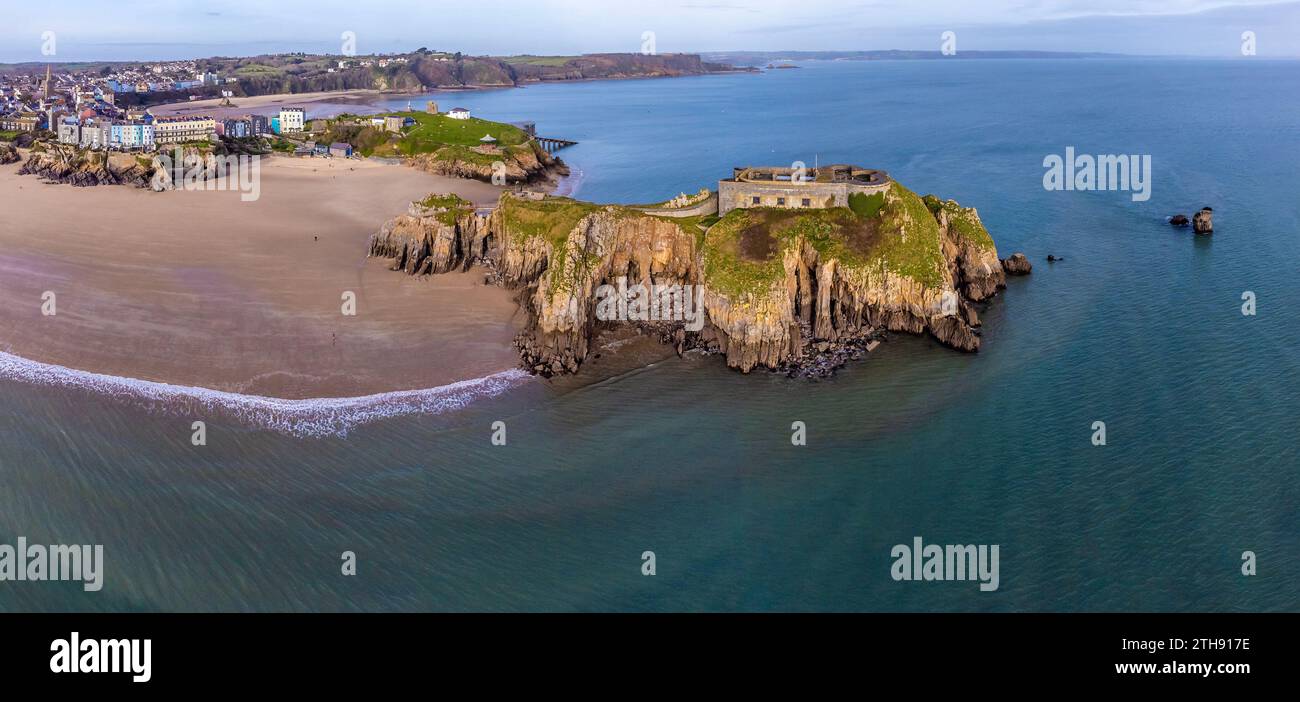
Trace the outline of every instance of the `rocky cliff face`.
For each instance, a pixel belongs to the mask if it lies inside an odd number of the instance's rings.
[[[951,348],[975,352],[980,345],[977,305],[1005,286],[1005,275],[992,241],[973,210],[933,198],[923,199],[897,185],[874,202],[849,210],[735,210],[712,226],[698,219],[671,220],[616,206],[599,206],[561,198],[532,199],[506,193],[493,215],[481,218],[467,211],[431,210],[416,203],[408,213],[388,222],[370,242],[370,255],[393,258],[394,268],[412,274],[439,273],[481,261],[491,268],[490,280],[517,290],[531,322],[516,341],[525,368],[544,375],[578,371],[600,330],[630,323],[657,334],[679,349],[699,348],[725,355],[728,366],[747,372],[757,368],[802,372],[841,363],[863,345],[887,331],[928,334]],[[670,286],[686,304],[645,305],[646,299],[658,299],[652,286]],[[638,299],[638,285],[653,293]],[[620,290],[610,305],[609,290]]]
[[[80,186],[123,184],[149,188],[154,169],[150,159],[130,154],[86,151],[67,145],[43,144],[33,148],[18,173],[38,175],[50,181]]]
[[[83,187],[102,185],[126,185],[157,190],[173,189],[170,161],[175,155],[174,149],[156,154],[139,154],[86,150],[63,144],[43,143],[33,148],[18,173],[39,176],[49,181]],[[202,180],[216,178],[219,172],[218,157],[210,153],[204,153],[191,147],[182,150],[183,173],[195,167],[202,166]]]

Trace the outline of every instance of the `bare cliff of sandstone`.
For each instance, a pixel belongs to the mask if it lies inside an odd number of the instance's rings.
[[[732,210],[725,217],[672,219],[618,206],[603,206],[562,198],[537,198],[506,193],[491,216],[479,216],[453,196],[432,196],[389,222],[371,239],[369,255],[393,259],[393,268],[414,275],[435,274],[480,263],[490,268],[490,281],[517,290],[530,322],[516,341],[525,368],[543,375],[577,371],[592,349],[593,339],[604,329],[633,322],[682,350],[695,347],[724,355],[729,366],[747,372],[759,368],[790,371],[823,368],[853,355],[847,352],[889,331],[926,334],[955,349],[975,352],[980,346],[978,305],[1005,286],[1005,274],[994,243],[974,210],[930,196],[923,199],[895,182],[886,192],[851,197],[851,207],[819,210],[762,208]],[[693,330],[686,320],[636,313],[615,319],[599,312],[601,286],[690,286],[697,291],[703,323]]]
[[[67,145],[43,143],[34,146],[19,171],[20,174],[38,175],[50,181],[82,186],[122,184],[149,188],[154,169],[151,157],[122,153],[86,150]]]
[[[203,181],[217,178],[227,172],[216,154],[193,147],[184,147],[181,151],[181,161],[178,165],[172,161],[176,154],[175,150],[163,151],[156,154],[141,154],[94,150],[56,143],[40,143],[32,147],[18,174],[36,175],[48,181],[83,187],[102,185],[125,185],[156,190],[167,190],[175,188],[174,177],[177,173]]]

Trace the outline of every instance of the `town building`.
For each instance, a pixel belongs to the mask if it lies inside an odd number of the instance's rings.
[[[156,118],[153,123],[154,129],[154,140],[158,145],[210,140],[216,131],[214,118],[207,116],[184,116]]]
[[[446,115],[452,119],[467,120],[471,118],[471,113],[468,109],[458,107],[453,109]]]
[[[0,131],[33,132],[40,126],[40,116],[34,113],[19,113],[11,115],[0,116]]]
[[[155,147],[154,128],[153,124],[121,122],[115,122],[110,125],[109,147],[126,150],[151,150]]]
[[[352,147],[350,144],[339,142],[329,144],[329,155],[332,157],[339,157],[344,158],[352,156]]]
[[[277,133],[296,132],[302,132],[306,123],[305,112],[304,108],[289,107],[281,108],[279,115],[279,129]]]

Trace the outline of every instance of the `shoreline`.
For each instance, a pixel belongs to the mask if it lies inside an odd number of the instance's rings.
[[[311,105],[368,106],[388,96],[415,95],[406,91],[382,91],[374,89],[348,89],[344,90],[304,93],[291,93],[232,98],[230,107],[222,105],[225,99],[219,98],[162,104],[149,107],[150,112],[159,117],[201,113],[221,118],[248,114],[258,114],[262,111],[270,112],[282,106],[306,107]]]
[[[351,429],[382,419],[412,414],[441,414],[461,408],[478,399],[496,396],[531,379],[530,375],[518,369],[509,369],[481,377],[457,381],[440,386],[345,397],[283,398],[231,392],[93,372],[46,363],[0,351],[0,382],[4,381],[85,391],[102,397],[134,400],[147,411],[169,414],[180,414],[196,408],[225,415],[254,427],[302,437],[346,436]]]
[[[524,89],[531,86],[612,81],[653,80],[745,74],[762,74],[759,70],[718,71],[677,75],[626,76],[554,80],[528,80],[515,84],[481,84],[427,88],[417,91],[403,90],[353,89],[304,93],[284,93],[235,98],[231,98],[232,106],[222,106],[223,98],[218,98],[154,105],[147,108],[158,117],[191,114],[200,112],[221,118],[249,114],[259,114],[259,110],[268,111],[279,106],[308,107],[314,105],[331,105],[337,107],[374,107],[377,102],[386,98],[414,97],[444,93],[449,94],[478,92],[492,90]],[[326,118],[335,116],[345,110],[327,111]]]

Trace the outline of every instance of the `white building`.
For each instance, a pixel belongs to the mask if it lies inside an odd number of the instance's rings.
[[[467,109],[457,107],[459,108],[453,108],[448,114],[449,118],[461,120],[467,120],[471,118],[471,112]]]
[[[281,133],[288,132],[300,132],[304,130],[305,126],[305,110],[302,108],[287,107],[281,109],[279,115],[279,124]]]

